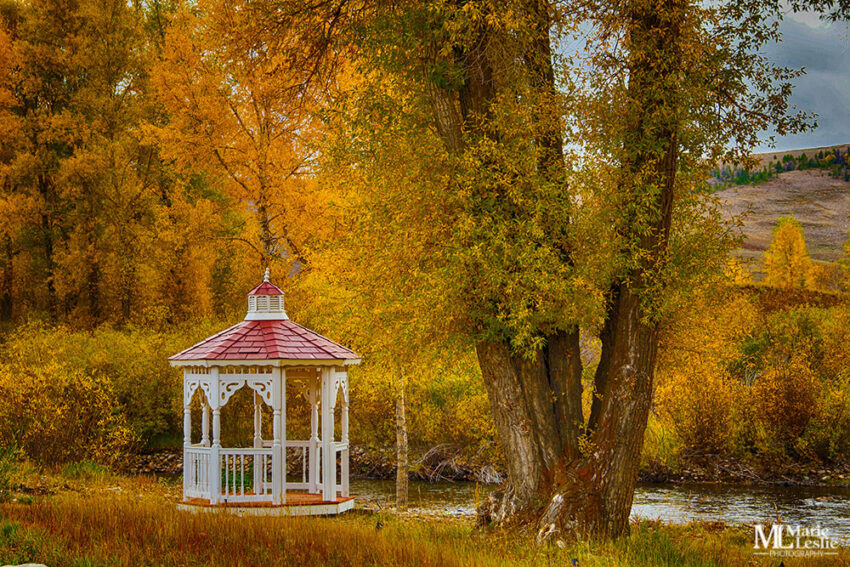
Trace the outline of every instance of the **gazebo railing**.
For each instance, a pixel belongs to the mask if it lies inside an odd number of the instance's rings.
[[[310,484],[308,476],[309,470],[309,449],[313,443],[317,448],[317,466],[319,465],[320,453],[320,444],[318,441],[302,440],[286,440],[286,449],[301,449],[301,482],[294,482],[286,481],[286,488],[289,490],[310,490]]]
[[[184,450],[184,493],[187,498],[199,498],[208,499],[210,496],[209,481],[209,447],[186,447]]]
[[[272,452],[271,448],[222,448],[219,452],[219,470],[221,470],[221,498],[230,502],[241,502],[264,501],[270,500],[272,488]]]
[[[272,448],[265,441],[262,447],[234,448],[219,448],[218,468],[220,475],[220,499],[227,502],[264,502],[272,500]],[[184,495],[188,498],[211,499],[210,463],[211,447],[202,445],[184,446]],[[286,440],[286,449],[301,450],[301,482],[285,482],[285,490],[321,490],[322,458],[321,441],[307,440]],[[339,480],[334,487],[337,493],[345,497],[349,495],[348,470],[349,443],[344,442],[333,442],[334,454],[340,460]],[[311,447],[315,447],[316,467],[316,487],[310,480],[309,458]]]
[[[321,440],[286,440],[286,449],[301,449],[302,474],[300,482],[286,482],[286,490],[310,490],[311,486],[309,476],[309,451],[312,445],[316,447],[316,464],[317,468],[316,479],[322,479],[322,461]],[[339,455],[340,465],[340,474],[341,482],[335,485],[335,490],[343,496],[349,496],[349,444],[345,442],[334,442],[335,455]],[[320,485],[315,488],[320,491]]]
[[[349,477],[349,443],[345,441],[335,443],[335,455],[339,453],[340,465],[340,477],[341,483],[335,485],[335,491],[344,497],[350,496]]]

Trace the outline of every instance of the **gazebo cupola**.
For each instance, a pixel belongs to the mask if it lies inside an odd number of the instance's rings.
[[[349,492],[348,387],[347,367],[361,362],[359,356],[352,351],[290,320],[285,312],[283,291],[271,283],[268,268],[262,282],[248,293],[248,311],[243,321],[169,358],[170,365],[183,368],[184,446],[183,507],[226,505],[230,510],[295,514],[335,514],[354,507]],[[246,387],[253,391],[254,407],[253,425],[254,433],[252,447],[223,447],[221,443],[221,413],[234,393]],[[287,393],[291,395],[303,394],[309,406],[310,439],[288,440],[286,430]],[[201,407],[201,436],[196,440],[192,438],[192,402],[197,398]],[[301,481],[290,481],[286,476],[288,455],[301,461]],[[262,438],[264,413],[271,413],[272,439]],[[341,439],[334,440],[334,413],[339,403]],[[287,379],[292,384],[304,384],[303,391],[287,392]]]
[[[248,293],[248,311],[244,320],[287,320],[288,317],[285,311],[284,302],[284,295],[282,290],[270,282],[270,272],[267,267],[264,277],[264,281]]]

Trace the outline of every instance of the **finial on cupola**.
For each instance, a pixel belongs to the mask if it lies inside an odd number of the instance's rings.
[[[264,275],[264,282],[269,282],[270,280],[270,268],[268,267],[266,267]]]

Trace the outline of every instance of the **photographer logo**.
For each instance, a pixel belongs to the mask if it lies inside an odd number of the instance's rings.
[[[828,528],[824,528],[819,525],[813,528],[798,525],[776,524],[768,526],[760,524],[754,524],[754,554],[781,557],[808,557],[838,555],[837,550],[840,544],[838,538],[831,534]]]

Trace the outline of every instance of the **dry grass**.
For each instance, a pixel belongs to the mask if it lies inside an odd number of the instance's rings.
[[[389,514],[351,513],[335,518],[241,518],[226,514],[194,514],[176,511],[173,501],[175,488],[144,479],[131,479],[105,474],[83,478],[70,478],[58,494],[34,498],[18,497],[18,501],[0,505],[0,563],[42,562],[52,567],[118,565],[217,565],[238,566],[271,565],[306,567],[314,565],[473,566],[529,565],[538,566],[571,565],[574,558],[580,566],[641,566],[778,565],[780,561],[753,557],[749,530],[710,525],[670,526],[654,522],[634,523],[631,538],[613,542],[542,548],[534,546],[526,537],[503,533],[480,534],[466,522],[402,519]],[[785,565],[850,565],[850,555],[844,553],[839,559],[801,561],[785,559]],[[380,519],[383,528],[375,528]]]
[[[495,564],[476,561],[469,548],[459,549],[443,543],[461,534],[441,526],[425,527],[414,538],[401,526],[393,526],[385,532],[363,522],[302,518],[240,518],[225,514],[195,514],[178,512],[170,505],[130,496],[111,497],[93,497],[87,501],[62,497],[29,505],[10,506],[4,510],[8,521],[2,529],[11,553],[6,561],[40,561],[52,566],[75,565],[268,565],[414,565],[433,566],[444,565]]]

